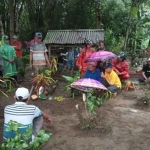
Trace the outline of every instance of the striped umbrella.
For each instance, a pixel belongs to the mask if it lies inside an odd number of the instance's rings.
[[[88,90],[92,89],[102,91],[107,90],[107,88],[101,83],[96,80],[88,78],[81,78],[83,79],[79,79],[72,83],[70,86],[72,88],[78,89],[78,90],[86,92]]]

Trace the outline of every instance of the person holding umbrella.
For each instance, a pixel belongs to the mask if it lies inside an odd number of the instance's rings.
[[[96,70],[97,63],[95,62],[90,62],[88,63],[89,67],[89,68],[86,72],[83,78],[88,78],[96,80],[100,82],[101,82],[101,74],[99,70],[97,68]]]
[[[130,77],[129,74],[129,65],[127,61],[126,60],[126,56],[124,52],[120,52],[120,53],[117,58],[112,60],[113,69],[117,74],[119,77],[121,81],[123,81],[129,78]]]
[[[87,62],[84,61],[88,58],[89,58],[92,53],[94,53],[94,49],[92,48],[92,44],[93,44],[91,40],[89,39],[87,40],[85,40],[85,47],[81,50],[76,62],[76,67],[77,65],[79,69],[82,76],[84,75],[88,68],[88,66]]]
[[[121,89],[121,82],[118,76],[114,70],[113,71],[113,67],[111,63],[106,63],[105,67],[104,65],[105,71],[105,73],[102,73],[101,78],[102,76],[102,83],[106,88],[107,86],[107,88],[110,92],[115,93]]]

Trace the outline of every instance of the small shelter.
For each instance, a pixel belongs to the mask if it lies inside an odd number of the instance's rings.
[[[50,30],[48,31],[46,36],[44,40],[44,43],[47,45],[49,53],[49,57],[52,53],[53,55],[53,49],[59,48],[62,47],[83,47],[84,45],[84,40],[87,39],[91,39],[93,43],[97,44],[100,41],[104,41],[104,30],[102,29],[75,29],[73,30]]]

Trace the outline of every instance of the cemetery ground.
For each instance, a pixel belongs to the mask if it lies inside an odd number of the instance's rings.
[[[141,98],[145,96],[146,91],[150,93],[150,89],[143,89],[141,85],[136,91],[126,91],[122,90],[118,95],[105,102],[102,106],[96,109],[98,126],[93,129],[81,129],[79,126],[79,120],[77,116],[75,105],[80,104],[84,114],[84,107],[81,95],[77,96],[73,99],[69,96],[69,92],[64,92],[64,87],[67,82],[60,77],[55,93],[52,96],[53,100],[40,100],[34,101],[30,100],[28,104],[33,104],[37,106],[42,110],[49,114],[52,119],[52,126],[50,127],[46,126],[46,123],[44,123],[44,127],[47,132],[51,132],[53,135],[51,139],[41,148],[44,150],[149,150],[150,136],[150,106],[144,104]],[[7,99],[5,96],[0,95],[0,140],[2,143],[3,131],[3,110],[5,106],[14,103],[13,97],[14,93],[11,93]],[[25,80],[27,82],[22,82],[22,86],[26,87],[30,89],[31,85],[28,82],[30,78],[30,73],[26,75]],[[61,96],[65,98],[65,100],[61,102],[55,100],[54,101],[55,96]]]

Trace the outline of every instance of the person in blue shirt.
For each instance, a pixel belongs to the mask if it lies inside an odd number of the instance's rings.
[[[90,62],[89,64],[89,68],[86,72],[83,78],[88,78],[96,80],[100,82],[101,82],[101,71],[100,73],[99,69],[96,69],[97,63],[95,62]]]
[[[77,50],[72,47],[72,48],[69,49],[67,55],[68,62],[67,63],[68,69],[68,73],[71,72],[71,76],[73,74],[75,61],[78,54]]]

